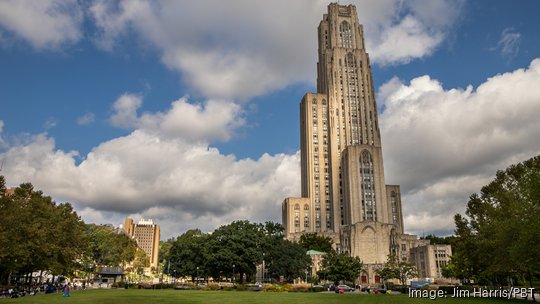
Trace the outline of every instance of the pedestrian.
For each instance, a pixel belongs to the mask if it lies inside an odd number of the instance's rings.
[[[67,283],[64,289],[64,293],[63,296],[66,297],[70,297],[70,283]]]

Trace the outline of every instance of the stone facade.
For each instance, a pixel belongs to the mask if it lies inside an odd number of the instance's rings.
[[[398,238],[403,232],[403,226],[399,186],[386,186],[385,182],[380,133],[369,58],[364,47],[363,26],[359,24],[355,5],[343,6],[335,3],[328,6],[328,13],[324,15],[318,29],[319,43],[319,61],[317,65],[317,93],[307,93],[300,102],[302,198],[286,198],[283,203],[283,221],[287,239],[297,240],[302,233],[314,232],[331,237],[338,251],[360,257],[364,264],[370,281],[375,281],[375,269],[384,262],[390,253],[399,249]]]
[[[416,265],[420,277],[425,278],[438,279],[442,278],[442,270],[449,262],[452,255],[451,245],[446,245],[436,244],[434,245],[425,245],[411,248],[410,255],[410,260]]]
[[[355,5],[329,4],[318,29],[317,93],[305,93],[300,104],[301,172],[301,198],[285,198],[282,207],[282,214],[286,237],[291,240],[298,240],[303,233],[315,233],[331,237],[338,251],[360,257],[365,266],[362,276],[367,284],[375,285],[378,281],[376,273],[391,253],[407,258],[410,247],[416,245],[416,236],[410,237],[404,234],[400,187],[396,185],[386,185],[385,180],[380,131],[369,57],[364,47],[363,26],[359,23]]]

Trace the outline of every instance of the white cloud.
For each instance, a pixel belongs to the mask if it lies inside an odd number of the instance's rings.
[[[8,160],[3,172],[11,185],[30,180],[37,188],[58,199],[73,202],[84,217],[90,220],[119,224],[120,219],[127,215],[152,218],[164,226],[163,235],[168,236],[182,233],[186,229],[198,227],[208,231],[236,219],[248,219],[254,221],[274,220],[280,222],[281,202],[285,197],[298,195],[300,190],[299,171],[299,154],[290,155],[280,154],[272,156],[264,153],[259,159],[237,159],[232,155],[224,155],[207,144],[212,138],[226,137],[237,119],[237,106],[233,104],[209,101],[202,105],[189,104],[185,98],[175,101],[167,112],[159,113],[144,113],[139,116],[135,113],[138,102],[134,95],[124,94],[115,104],[116,110],[134,113],[133,117],[125,116],[135,130],[128,135],[103,142],[81,159],[76,151],[65,152],[56,148],[54,140],[45,134],[37,135],[8,149],[0,157]]]
[[[364,0],[357,4],[361,23],[364,23],[367,49],[373,62],[383,65],[402,64],[417,58],[421,58],[431,55],[441,44],[458,19],[459,14],[463,8],[464,1],[458,0],[423,1],[419,0],[407,1],[395,0],[373,1]]]
[[[424,24],[420,23],[420,21],[411,16],[406,16],[400,23],[387,29],[381,33],[380,42],[371,49],[370,52],[374,61],[382,64],[407,63],[413,59],[420,58],[431,54],[435,48],[441,43],[444,37],[442,32],[429,33],[426,29]]]
[[[501,34],[501,37],[498,43],[498,46],[503,57],[512,58],[517,55],[519,51],[519,47],[521,40],[521,34],[513,29],[514,28],[509,27],[504,29]]]
[[[67,43],[74,43],[78,41],[82,38],[82,34],[81,30],[83,19],[83,11],[78,2],[66,0],[42,0],[38,1],[24,0],[5,0],[0,2],[0,36],[3,36],[2,40],[7,40],[5,32],[12,34],[24,40],[37,49],[57,48]]]
[[[55,127],[57,125],[57,121],[54,117],[50,117],[44,122],[43,127],[46,130],[48,130]]]
[[[87,125],[93,123],[95,120],[95,114],[91,112],[88,112],[83,115],[77,118],[77,124],[82,125]]]
[[[123,94],[114,104],[114,112],[110,119],[112,125],[128,129],[138,129],[153,133],[157,133],[172,138],[180,138],[184,140],[195,141],[210,142],[214,140],[228,140],[231,136],[235,129],[243,125],[245,121],[242,117],[242,110],[240,106],[232,102],[213,100],[209,100],[202,104],[195,104],[189,103],[187,97],[182,98],[173,102],[170,109],[165,113],[144,113],[139,116],[136,111],[142,106],[142,96],[131,94]]]
[[[0,41],[6,46],[6,33],[23,39],[37,49],[56,48],[79,41],[83,36],[90,37],[104,50],[115,51],[124,39],[138,38],[140,47],[158,51],[165,66],[181,73],[183,81],[195,92],[209,98],[243,100],[298,82],[315,82],[317,51],[317,26],[326,10],[327,2],[306,0],[292,2],[283,0],[269,2],[240,0],[225,3],[217,0],[195,1],[191,2],[127,0],[113,1],[96,0],[87,5],[68,0],[16,1],[0,1]],[[365,25],[366,44],[373,62],[384,65],[405,63],[414,59],[431,55],[455,23],[462,8],[462,0],[403,1],[399,0],[365,1],[352,1],[357,7],[361,23]],[[95,32],[83,33],[84,16],[95,25]]]
[[[135,128],[139,124],[137,114],[137,110],[141,107],[142,103],[142,96],[134,94],[125,93],[117,99],[113,106],[114,108],[114,114],[111,116],[110,121],[112,125],[122,128],[129,129]]]
[[[270,2],[239,0],[225,3],[213,0],[186,3],[159,1],[122,1],[118,2],[96,1],[90,7],[91,15],[99,31],[95,38],[98,45],[107,50],[114,50],[122,38],[135,34],[140,40],[161,53],[161,60],[168,67],[182,73],[184,82],[206,97],[244,100],[296,82],[313,82],[316,74],[317,38],[317,26],[326,10],[327,3],[323,1],[274,1]],[[374,62],[385,65],[408,62],[413,59],[428,56],[441,44],[446,34],[455,22],[462,7],[462,1],[419,1],[386,0],[382,1],[353,1],[359,12],[360,22],[366,26],[366,37],[368,48]]]
[[[470,86],[466,89],[455,89],[445,90],[439,82],[427,76],[418,77],[405,84],[395,78],[381,87],[379,94],[386,109],[379,117],[384,149],[387,183],[400,184],[405,192],[403,197],[405,213],[417,215],[407,217],[406,227],[418,227],[420,221],[418,217],[425,216],[426,230],[439,227],[438,219],[445,216],[450,222],[454,213],[463,211],[469,195],[478,191],[493,178],[496,171],[514,163],[520,162],[540,153],[540,122],[535,114],[540,112],[540,91],[535,89],[540,81],[540,59],[534,59],[527,69],[520,69],[490,78],[475,90]],[[426,214],[416,214],[417,210],[425,210]]]

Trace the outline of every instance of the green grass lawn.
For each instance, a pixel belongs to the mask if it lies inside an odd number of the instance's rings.
[[[99,289],[94,290],[73,291],[70,298],[63,298],[61,293],[31,296],[14,299],[0,299],[0,304],[9,303],[98,303],[110,304],[127,303],[131,304],[144,303],[211,303],[221,304],[232,303],[291,303],[298,304],[309,303],[334,304],[343,303],[370,304],[375,303],[379,304],[390,303],[436,303],[440,304],[451,303],[475,304],[523,303],[522,299],[510,301],[498,299],[484,299],[478,298],[464,299],[440,298],[435,300],[423,299],[412,299],[405,295],[364,294],[358,293],[341,294],[329,293],[286,293],[235,291],[199,291],[177,290]]]

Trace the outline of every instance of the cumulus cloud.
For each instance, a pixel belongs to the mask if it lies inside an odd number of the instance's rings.
[[[360,22],[364,23],[367,49],[370,54],[372,61],[381,65],[390,65],[407,63],[414,59],[431,55],[444,40],[458,19],[459,14],[464,6],[464,1],[459,0],[423,1],[419,0],[407,1],[394,0],[370,1],[365,0],[357,4],[359,10]]]
[[[206,97],[244,100],[296,82],[313,82],[316,74],[317,38],[316,28],[326,10],[327,2],[318,0],[257,2],[242,0],[229,2],[224,5],[221,1],[213,0],[184,3],[161,1],[130,1],[117,2],[95,1],[90,8],[90,14],[98,30],[95,40],[97,45],[107,50],[114,50],[122,39],[132,34],[160,52],[162,62],[168,67],[182,73],[184,82]],[[462,7],[462,1],[414,1],[387,0],[383,1],[351,1],[357,6],[361,23],[366,26],[366,37],[368,48],[374,62],[385,65],[408,62],[413,59],[428,56],[442,43],[446,34],[455,22]]]
[[[66,0],[44,0],[40,1],[22,0],[6,0],[0,2],[0,36],[3,37],[0,42],[8,41],[7,34],[17,37],[27,42],[36,49],[57,48],[67,43],[74,43],[80,40],[82,36],[82,25],[84,13],[78,2]]]
[[[165,237],[182,233],[186,229],[198,227],[208,231],[236,219],[248,219],[253,221],[280,220],[280,204],[284,197],[298,195],[300,190],[299,171],[299,154],[262,155],[259,159],[237,159],[232,155],[224,155],[207,143],[213,138],[226,136],[223,130],[230,130],[228,126],[235,124],[235,105],[209,101],[203,105],[190,104],[183,98],[172,103],[171,108],[164,112],[138,114],[126,120],[134,130],[130,134],[103,142],[82,158],[77,151],[64,151],[57,149],[53,138],[45,134],[39,134],[9,148],[0,157],[6,159],[8,164],[3,172],[11,185],[31,180],[38,189],[43,189],[55,198],[73,202],[84,217],[102,222],[120,223],[124,216],[152,218],[164,226],[163,233]],[[115,102],[115,110],[131,113],[142,101],[135,95],[124,94]],[[220,115],[230,110],[230,114]]]
[[[116,101],[113,106],[114,112],[110,119],[111,124],[118,127],[128,129],[136,128],[139,123],[137,115],[137,110],[141,107],[142,103],[142,96],[134,94],[130,94],[126,93],[119,97]]]
[[[534,59],[528,68],[498,75],[488,79],[475,90],[471,85],[465,89],[444,89],[441,83],[427,76],[418,77],[406,84],[395,77],[380,88],[379,95],[385,109],[379,118],[383,142],[387,182],[399,184],[408,192],[403,195],[405,214],[410,214],[406,219],[406,227],[418,228],[422,225],[428,229],[439,227],[451,227],[453,214],[464,210],[469,195],[478,191],[493,178],[496,171],[514,163],[520,162],[540,153],[540,122],[535,114],[540,112],[540,91],[534,89],[540,81],[540,59]],[[418,214],[416,210],[428,210],[423,214]]]
[[[314,82],[316,73],[317,43],[316,28],[326,10],[327,2],[321,0],[279,1],[258,1],[238,0],[225,3],[217,0],[196,1],[190,2],[129,0],[113,1],[97,0],[85,5],[70,0],[16,1],[9,0],[0,2],[0,42],[6,46],[7,34],[23,39],[37,49],[58,48],[65,44],[74,43],[86,36],[94,40],[97,46],[108,51],[116,51],[125,39],[136,37],[141,47],[157,51],[163,63],[171,69],[181,73],[183,81],[195,92],[209,98],[244,100],[298,82]],[[361,23],[365,25],[366,43],[373,62],[384,65],[405,63],[416,58],[428,57],[441,44],[449,30],[454,25],[462,7],[462,0],[405,1],[397,0],[367,1],[367,0],[350,1],[357,6]],[[86,20],[94,25],[85,29],[89,33],[83,33],[83,24]]]
[[[87,125],[93,123],[95,120],[95,114],[91,112],[88,112],[83,115],[77,118],[77,124],[82,125]]]
[[[193,104],[188,102],[188,98],[184,97],[173,102],[170,109],[164,113],[159,112],[155,113],[144,113],[139,116],[137,111],[141,106],[143,101],[141,95],[127,94],[123,94],[114,104],[114,112],[110,119],[111,124],[118,127],[129,129],[139,129],[154,133],[158,133],[165,136],[176,138],[181,138],[185,140],[209,142],[216,140],[228,140],[231,136],[235,129],[243,125],[245,121],[242,117],[242,110],[240,106],[232,102],[213,100],[209,100],[202,104]]]

